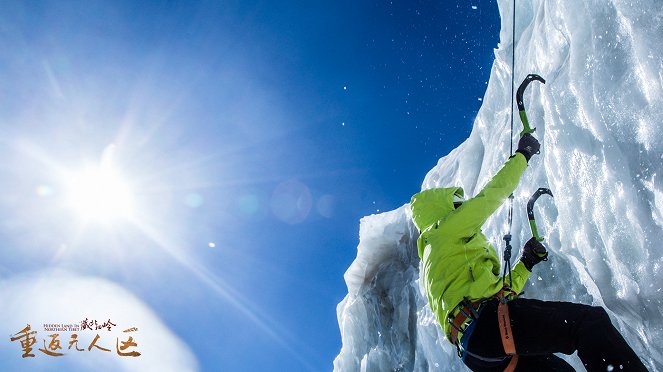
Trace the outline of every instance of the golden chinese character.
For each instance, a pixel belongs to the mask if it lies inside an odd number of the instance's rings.
[[[31,355],[32,347],[36,342],[36,338],[32,336],[38,332],[36,331],[31,331],[31,326],[28,324],[25,328],[16,334],[9,340],[13,341],[20,340],[21,345],[24,352],[22,356],[24,358],[29,357],[33,357],[36,355],[32,354]]]
[[[39,350],[48,355],[53,356],[62,356],[65,354],[55,352],[56,350],[61,349],[60,342],[57,338],[60,334],[52,334],[48,336],[52,338],[52,339],[47,348],[46,343],[44,339],[44,349],[39,348]]]
[[[123,341],[121,342],[122,346],[118,346],[120,342],[118,337],[116,340],[116,346],[117,354],[121,356],[126,356],[137,357],[141,355],[141,353],[137,351],[126,352],[122,352],[124,351],[130,347],[136,347],[138,343],[134,342],[133,337],[129,336],[129,338],[127,341]]]
[[[70,350],[74,345],[77,351],[84,351],[84,349],[79,349],[78,347],[78,343],[77,334],[72,334],[71,337],[71,342],[70,340],[69,345],[68,349]]]
[[[90,345],[89,344],[88,351],[89,351],[93,348],[91,347],[95,347],[97,348],[104,351],[110,352],[110,349],[103,348],[97,345],[96,344],[97,340],[101,337],[97,334],[96,336]]]

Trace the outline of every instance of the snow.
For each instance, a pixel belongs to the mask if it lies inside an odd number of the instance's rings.
[[[556,198],[541,198],[537,205],[537,222],[551,252],[549,261],[536,267],[527,289],[526,297],[576,302],[604,306],[614,323],[651,371],[663,371],[663,306],[661,298],[663,249],[663,185],[660,178],[663,173],[663,124],[663,3],[653,0],[592,2],[592,7],[575,0],[556,1],[535,0],[516,2],[516,85],[529,73],[538,73],[546,79],[546,84],[532,83],[524,96],[529,118],[542,144],[542,154],[534,157],[515,194],[513,244],[520,247],[530,236],[525,209],[527,198],[539,187],[549,187]],[[466,370],[431,313],[419,277],[419,259],[416,252],[417,232],[410,220],[408,204],[396,210],[362,218],[357,257],[345,274],[349,292],[337,308],[343,346],[333,365],[336,371],[398,371]],[[468,195],[475,195],[503,164],[509,154],[512,33],[512,1],[498,1],[502,21],[500,39],[483,104],[468,139],[438,162],[423,180],[422,188],[462,186]],[[504,206],[486,224],[483,230],[500,252],[506,227],[507,210]],[[564,357],[578,370],[584,370],[577,356]],[[516,130],[521,125],[516,114]]]

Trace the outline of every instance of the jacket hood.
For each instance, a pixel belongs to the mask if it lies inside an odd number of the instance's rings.
[[[448,214],[455,210],[453,203],[453,196],[464,197],[464,190],[459,187],[453,187],[451,188],[436,188],[422,191],[414,195],[411,200],[410,205],[412,212],[412,217],[415,224],[421,232],[438,221],[445,219]]]

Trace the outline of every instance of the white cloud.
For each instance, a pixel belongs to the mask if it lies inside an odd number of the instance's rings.
[[[183,371],[198,371],[198,362],[189,347],[172,332],[147,305],[126,289],[108,280],[96,277],[82,276],[60,270],[49,270],[41,272],[16,276],[0,282],[0,361],[0,370],[66,370]],[[66,324],[79,323],[86,318],[104,322],[110,319],[116,325],[111,332],[104,329],[98,331],[84,330],[77,332],[46,332],[43,324]],[[11,337],[26,327],[29,323],[33,330],[38,331],[32,353],[36,356],[23,359],[20,341],[10,341]],[[59,339],[65,355],[60,357],[49,356],[38,350],[51,342],[48,334],[60,333]],[[125,351],[137,351],[142,354],[137,357],[120,357],[116,351],[116,339],[126,341],[130,335],[138,345]],[[80,352],[67,350],[72,333],[78,333]],[[99,345],[112,351],[106,352],[94,348],[90,351],[86,350],[96,334],[100,334]],[[129,333],[121,332],[129,327],[137,327],[137,331]]]

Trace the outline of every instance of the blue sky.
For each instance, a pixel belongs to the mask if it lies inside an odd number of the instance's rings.
[[[341,346],[335,308],[347,292],[342,275],[355,256],[360,217],[400,207],[418,190],[425,174],[439,159],[467,138],[483,96],[499,35],[499,15],[495,1],[453,1],[327,1],[167,1],[3,2],[0,6],[0,138],[2,206],[0,279],[51,268],[106,278],[126,288],[156,312],[160,319],[191,348],[203,370],[246,371],[329,370]],[[114,163],[132,188],[132,216],[107,223],[84,221],[64,198],[69,171],[111,155]]]

